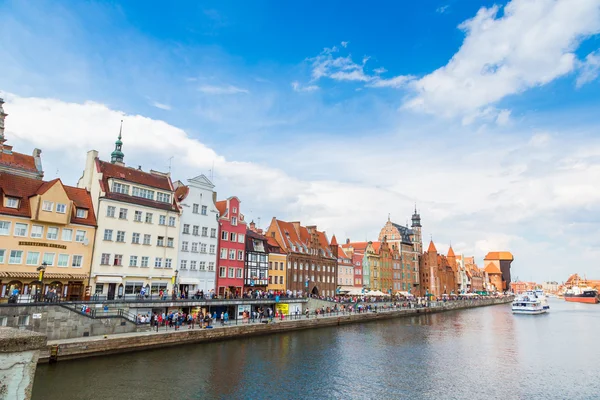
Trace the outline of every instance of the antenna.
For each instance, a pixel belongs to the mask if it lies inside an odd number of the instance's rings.
[[[258,222],[257,224],[260,228],[260,225],[261,217],[258,217],[257,220]]]
[[[169,173],[171,173],[172,160],[174,157],[175,156],[171,156],[168,160],[169,160],[169,164],[168,169]]]

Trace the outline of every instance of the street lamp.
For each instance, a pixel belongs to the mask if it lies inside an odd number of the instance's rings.
[[[47,264],[45,261],[38,267],[37,268],[38,273],[39,271],[38,279],[40,282],[40,288],[41,288],[40,292],[43,291],[43,279],[45,271],[46,267],[47,269]],[[41,295],[38,297],[41,298]]]
[[[175,274],[172,279],[173,289],[172,297],[173,299],[177,299],[177,285],[178,269],[176,269],[175,272]]]

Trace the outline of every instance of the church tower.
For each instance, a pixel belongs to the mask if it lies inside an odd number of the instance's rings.
[[[114,164],[124,164],[123,159],[124,161],[124,154],[122,151],[122,123],[123,121],[121,119],[121,125],[119,134],[118,139],[115,143],[115,149],[111,154],[111,163]]]
[[[420,214],[418,213],[415,204],[415,209],[412,218],[412,223],[411,227],[414,233],[414,245],[416,253],[422,254],[423,252],[422,237],[422,233],[421,228],[422,230],[421,219]]]

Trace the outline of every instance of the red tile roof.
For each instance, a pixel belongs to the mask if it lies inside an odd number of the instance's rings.
[[[35,164],[35,160],[33,156],[11,151],[8,153],[0,151],[0,164],[2,164],[14,168],[16,168],[32,172],[38,172]],[[12,149],[10,146],[3,146],[6,148]]]
[[[338,243],[336,239],[335,235],[333,235],[331,241],[330,245],[331,244],[333,246],[338,246]]]
[[[437,252],[437,250],[433,242],[434,241],[430,241],[429,247],[428,248],[428,252]]]
[[[49,182],[44,181],[11,174],[0,173],[0,213],[7,215],[21,216],[31,218],[30,198],[36,195],[40,195],[44,193],[51,187],[56,184],[62,185],[69,199],[73,201],[75,207],[89,210],[86,218],[77,218],[75,208],[71,217],[71,223],[73,223],[96,226],[96,219],[93,208],[91,196],[87,190],[63,185],[59,178]],[[20,199],[20,203],[18,209],[4,207],[3,196],[16,197]]]
[[[179,203],[180,202],[183,201],[187,196],[189,193],[189,187],[184,185],[180,186],[175,190],[175,197]]]
[[[452,248],[452,246],[450,246],[449,249],[448,253],[448,257],[455,257],[455,254]]]
[[[513,255],[509,252],[505,251],[501,252],[490,252],[485,256],[484,260],[508,260],[513,261],[514,259]]]
[[[225,200],[221,201],[217,201],[216,203],[216,206],[219,212],[219,216],[222,217],[223,217],[226,211],[227,207],[227,201]]]
[[[357,251],[361,251],[364,252],[364,251],[368,245],[368,242],[350,242],[352,243],[347,243],[341,246],[344,248],[348,248],[352,247],[355,252]]]
[[[311,246],[311,235],[306,227],[299,225],[298,230],[295,228],[293,223],[279,220],[275,220],[281,233],[285,248],[290,251],[292,245],[310,248]],[[319,248],[324,251],[326,256],[333,258],[329,244],[325,233],[317,230],[317,235],[319,243]]]
[[[171,192],[175,190],[169,177],[140,170],[103,161],[97,159],[99,169],[103,174],[103,179],[107,184],[108,178],[113,178],[154,188]]]
[[[490,263],[486,265],[485,270],[488,274],[501,274],[501,272],[499,268],[494,264],[492,263]]]

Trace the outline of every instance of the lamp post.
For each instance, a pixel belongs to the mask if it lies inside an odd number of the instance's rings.
[[[47,264],[48,263],[44,262],[38,267],[37,266],[37,270],[39,274],[38,277],[39,282],[40,280],[40,292],[39,299],[41,299],[41,295],[43,290],[43,279],[45,271],[46,267],[47,269]]]
[[[173,299],[177,299],[177,285],[178,269],[176,269],[175,272],[175,274],[172,279],[173,289],[172,297]]]

